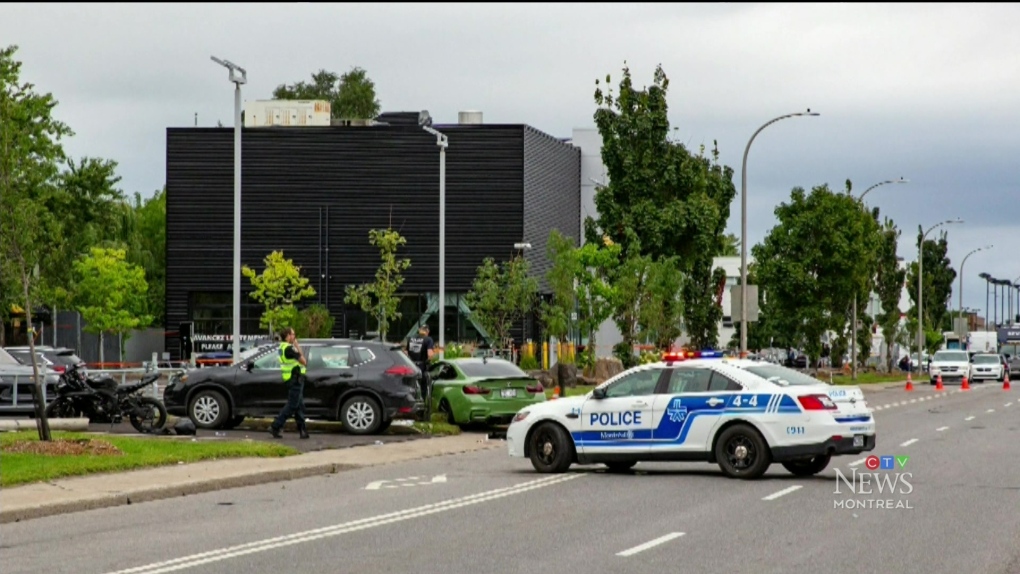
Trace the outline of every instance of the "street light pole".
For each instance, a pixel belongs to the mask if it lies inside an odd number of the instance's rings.
[[[919,244],[918,273],[918,297],[917,301],[918,327],[918,360],[920,365],[924,346],[923,311],[923,295],[922,291],[923,263],[923,247],[925,239],[931,231],[946,224],[963,223],[963,220],[958,219],[954,220],[949,220],[936,224],[931,227],[923,234]]]
[[[233,362],[237,363],[240,358],[240,294],[241,272],[241,140],[242,134],[241,111],[241,85],[246,83],[246,70],[229,61],[212,56],[212,61],[227,68],[229,72],[229,81],[235,84],[234,103],[234,202],[233,257],[233,329],[232,346]]]
[[[959,281],[959,293],[958,297],[959,307],[959,314],[962,318],[963,308],[962,302],[963,288],[964,267],[968,258],[975,253],[992,248],[994,245],[988,245],[983,247],[975,249],[968,253],[963,259],[960,266]]]
[[[856,353],[857,347],[857,339],[859,334],[857,313],[858,305],[858,297],[855,290],[853,302],[852,319],[851,361],[852,367],[851,377],[854,382],[857,378],[857,357]],[[886,180],[873,185],[865,190],[858,199],[863,206],[864,197],[872,190],[883,185],[897,183],[907,183],[910,181],[901,177],[895,180]],[[869,302],[870,300],[870,287],[869,289]]]
[[[803,116],[820,116],[818,112],[811,112],[809,108],[806,112],[788,114],[777,117],[765,123],[755,131],[748,142],[743,156],[742,169],[741,198],[741,329],[740,358],[747,358],[748,323],[747,256],[747,160],[750,147],[758,134],[770,125],[784,119]]]
[[[440,148],[440,159],[439,218],[439,300],[438,304],[439,324],[439,359],[443,361],[445,354],[445,240],[446,164],[446,150],[448,146],[448,137],[427,125],[422,125],[423,130],[437,137],[436,145]]]

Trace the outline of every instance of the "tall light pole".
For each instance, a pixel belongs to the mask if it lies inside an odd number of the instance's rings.
[[[229,81],[235,84],[234,105],[234,120],[235,125],[234,140],[234,181],[233,270],[233,340],[232,344],[233,362],[237,363],[240,358],[240,294],[241,272],[241,138],[242,134],[241,111],[241,85],[246,84],[246,70],[229,61],[212,56],[212,61],[227,68],[229,72]]]
[[[423,130],[437,137],[436,144],[440,149],[439,222],[439,305],[438,309],[439,319],[439,359],[443,360],[445,356],[445,223],[445,209],[446,191],[445,187],[446,171],[446,150],[448,146],[448,137],[427,125],[422,125]]]
[[[925,239],[931,231],[943,225],[951,224],[964,223],[960,218],[955,220],[949,220],[936,224],[931,227],[923,234],[919,244],[918,273],[918,297],[917,301],[918,325],[918,360],[920,364],[924,346],[923,311],[923,296],[922,292],[923,264],[923,247]]]
[[[987,249],[991,249],[994,245],[986,245],[986,246],[972,250],[963,259],[960,266],[959,279],[959,293],[958,297],[959,305],[959,315],[962,319],[963,306],[962,303],[963,287],[964,267],[967,260],[973,254]]]
[[[1016,312],[1013,317],[1011,317],[1010,325],[1016,323],[1016,315],[1020,315],[1020,276],[1019,276],[1013,280],[1013,288],[1017,288],[1017,303]]]
[[[755,131],[748,142],[743,156],[742,167],[741,198],[741,333],[740,358],[747,358],[748,322],[748,300],[747,277],[748,273],[747,262],[747,160],[750,147],[758,134],[770,125],[784,119],[803,116],[820,116],[818,112],[811,112],[809,108],[806,112],[788,114],[777,117],[765,123]]]
[[[857,339],[859,334],[857,313],[858,305],[858,298],[855,290],[853,302],[852,317],[851,363],[852,371],[852,380],[856,380],[857,374],[857,357],[856,353],[857,347]],[[887,180],[875,184],[865,190],[858,199],[863,206],[864,197],[872,190],[883,185],[898,183],[907,183],[910,181],[901,177],[895,180]],[[869,289],[869,302],[870,300],[870,287]]]

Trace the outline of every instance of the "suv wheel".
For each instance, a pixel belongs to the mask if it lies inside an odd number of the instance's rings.
[[[197,428],[208,429],[215,429],[227,421],[230,414],[229,404],[221,392],[210,390],[202,390],[195,394],[189,404],[188,415]]]

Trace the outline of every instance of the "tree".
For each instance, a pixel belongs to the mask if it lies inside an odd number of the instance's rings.
[[[604,91],[596,80],[595,101],[598,107],[594,117],[603,141],[601,154],[610,183],[596,188],[595,201],[599,216],[597,221],[587,218],[585,227],[588,242],[596,241],[604,234],[623,247],[623,253],[629,253],[629,242],[638,241],[641,253],[656,259],[678,257],[681,272],[689,276],[684,283],[685,328],[693,341],[710,342],[716,339],[721,312],[712,302],[716,292],[716,273],[712,267],[712,259],[723,247],[722,237],[736,190],[732,180],[734,170],[718,163],[719,151],[714,147],[709,158],[704,155],[704,146],[696,156],[680,143],[670,140],[667,98],[669,81],[661,67],[655,69],[653,86],[639,91],[634,88],[629,68],[624,67],[618,97]]]
[[[409,259],[397,259],[397,249],[406,244],[406,239],[393,229],[373,230],[369,232],[370,244],[379,248],[381,261],[373,283],[347,287],[345,302],[359,306],[364,311],[374,317],[378,322],[381,340],[385,340],[389,325],[403,316],[398,310],[400,299],[396,294],[404,281],[403,272],[412,265]]]
[[[359,67],[353,67],[350,71],[341,75],[322,69],[312,75],[312,81],[308,83],[302,81],[291,85],[280,85],[273,92],[274,99],[287,100],[325,100],[331,103],[331,117],[339,119],[372,119],[379,115],[381,105],[376,96],[374,83],[368,76],[366,71]]]
[[[651,294],[650,289],[650,275],[653,262],[651,257],[632,253],[630,257],[626,257],[614,271],[610,279],[615,291],[613,317],[623,339],[614,347],[614,355],[619,358],[625,369],[637,365],[637,358],[634,353],[634,348],[647,324]]]
[[[736,257],[740,256],[740,240],[735,234],[726,234],[720,236],[720,240],[718,256],[729,257]]]
[[[882,331],[886,350],[886,369],[891,372],[894,367],[893,347],[896,343],[896,335],[901,319],[899,304],[906,277],[906,270],[901,268],[897,254],[898,241],[901,234],[893,221],[887,218],[882,229],[882,241],[878,252],[875,285],[875,290],[881,303],[882,311],[877,317],[877,321]]]
[[[764,295],[772,328],[785,331],[802,344],[812,362],[821,355],[822,335],[833,330],[845,338],[854,296],[867,301],[881,238],[881,231],[874,215],[861,209],[858,201],[850,195],[833,193],[826,185],[814,187],[809,195],[801,188],[793,188],[790,203],[782,203],[774,210],[779,224],[771,230],[763,242],[752,249],[759,282]]]
[[[321,304],[314,304],[299,311],[298,322],[295,328],[297,336],[301,338],[327,338],[331,337],[335,321],[326,306]]]
[[[271,334],[288,327],[296,327],[299,319],[296,303],[306,297],[314,296],[316,292],[309,284],[309,280],[301,275],[301,268],[285,257],[283,251],[274,251],[264,258],[264,270],[260,275],[245,264],[242,268],[242,274],[249,279],[254,291],[249,294],[251,298],[263,304],[265,309],[260,318],[260,327],[268,329]]]
[[[132,210],[135,228],[128,252],[128,260],[144,269],[149,288],[147,300],[147,314],[152,315],[156,325],[165,325],[166,234],[166,187],[144,200],[135,192]]]
[[[667,258],[652,263],[648,266],[646,283],[648,292],[647,298],[641,306],[639,318],[642,331],[646,337],[654,341],[657,347],[661,349],[669,348],[681,334],[682,318],[684,314],[684,276],[680,270],[679,262],[674,258]]]
[[[29,330],[28,340],[32,357],[35,409],[39,439],[47,442],[52,439],[43,401],[43,386],[35,353],[35,340],[32,325],[32,302],[37,295],[36,270],[51,242],[48,224],[52,222],[42,204],[54,192],[59,163],[63,158],[62,138],[73,134],[69,127],[53,117],[53,110],[57,103],[51,94],[36,94],[33,84],[20,80],[22,62],[15,60],[17,45],[0,49],[0,286],[10,287],[18,283]],[[3,312],[10,313],[9,304]]]
[[[143,269],[127,262],[125,250],[93,247],[89,254],[77,260],[74,265],[78,287],[75,299],[78,309],[87,324],[84,330],[100,335],[100,363],[105,362],[104,349],[104,335],[108,333],[124,335],[137,328],[143,328],[151,324],[152,317],[144,314],[148,288]]]
[[[575,281],[578,274],[578,261],[575,251],[575,243],[573,239],[563,235],[554,228],[550,233],[547,245],[547,256],[552,265],[545,276],[551,292],[549,300],[542,302],[540,308],[540,318],[549,335],[561,341],[567,340],[572,322],[571,317],[576,308]]]
[[[575,252],[578,261],[577,270],[578,327],[582,335],[587,337],[588,342],[582,355],[578,357],[578,366],[587,369],[594,367],[597,341],[596,332],[600,325],[612,316],[618,293],[609,279],[619,264],[622,248],[608,237],[602,237],[602,242],[588,242]]]
[[[525,258],[517,256],[502,264],[498,264],[491,258],[486,258],[478,269],[470,291],[466,296],[466,302],[472,312],[472,317],[486,331],[490,338],[490,343],[501,349],[511,337],[512,327],[533,309],[537,300],[538,282],[529,275],[529,264]]]
[[[923,279],[922,283],[923,305],[923,328],[926,334],[926,349],[930,352],[934,352],[942,342],[942,329],[952,327],[946,324],[949,318],[947,309],[952,291],[952,287],[957,275],[947,255],[948,249],[947,232],[943,230],[938,240],[926,239],[920,251],[923,258]],[[912,303],[910,315],[916,322],[917,312],[917,263],[910,264],[907,274],[907,290]],[[922,231],[919,227],[916,246],[921,247]],[[917,330],[915,321],[912,331],[916,335]]]

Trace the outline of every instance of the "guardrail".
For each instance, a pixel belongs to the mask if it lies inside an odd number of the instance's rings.
[[[34,411],[35,384],[35,375],[15,375],[0,377],[0,397],[9,385],[11,389],[11,404],[0,404],[0,414],[5,413],[22,413]],[[29,394],[31,398],[27,401],[19,402],[19,386],[23,387],[26,386],[32,391]],[[44,405],[48,402],[47,397],[47,384],[42,385]]]

